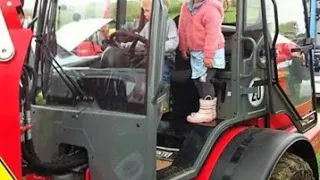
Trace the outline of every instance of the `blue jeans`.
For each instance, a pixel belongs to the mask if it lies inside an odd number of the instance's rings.
[[[163,72],[163,81],[168,84],[170,84],[171,80],[172,71],[174,70],[174,63],[173,61],[169,59],[165,59],[164,61]]]
[[[163,102],[162,107],[162,113],[166,113],[170,111],[170,87],[172,71],[174,70],[174,63],[173,61],[169,59],[165,59],[164,61],[162,77],[164,82],[165,88],[165,90],[167,94],[166,98]]]

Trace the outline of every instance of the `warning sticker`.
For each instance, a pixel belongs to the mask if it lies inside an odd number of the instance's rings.
[[[0,179],[3,180],[17,180],[17,179],[13,174],[5,163],[3,159],[0,156]]]

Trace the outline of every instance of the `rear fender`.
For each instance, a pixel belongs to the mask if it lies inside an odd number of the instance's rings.
[[[250,128],[238,134],[226,147],[216,163],[209,179],[220,180],[224,179],[235,180],[246,180],[250,179],[261,180],[269,179],[274,167],[285,152],[288,151],[293,153],[304,159],[312,168],[315,178],[318,179],[318,170],[316,157],[311,144],[302,134],[288,132],[269,129]]]
[[[230,142],[242,132],[247,131],[245,130],[249,127],[241,126],[239,127],[235,127],[231,128],[223,133],[219,139],[215,144],[215,145],[212,149],[200,171],[198,175],[194,180],[206,180],[210,178],[211,174],[212,171],[219,158],[226,148]]]

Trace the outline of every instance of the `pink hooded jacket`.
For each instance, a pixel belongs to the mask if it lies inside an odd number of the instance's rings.
[[[221,0],[204,0],[203,4],[198,8],[194,14],[188,9],[189,3],[184,3],[181,8],[178,33],[179,33],[179,45],[181,51],[203,51],[206,58],[214,58],[216,50],[224,47],[224,42],[225,42],[221,27],[223,22],[224,12],[222,5]]]

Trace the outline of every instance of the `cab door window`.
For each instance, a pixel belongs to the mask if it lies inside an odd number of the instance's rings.
[[[302,118],[303,117],[312,111],[312,89],[310,60],[311,56],[311,47],[307,43],[308,34],[305,10],[303,0],[276,0],[278,9],[279,33],[276,45],[277,53],[276,61],[277,65],[278,79],[282,88]],[[274,11],[271,0],[267,0],[266,3],[268,11],[267,12],[268,29],[272,37],[274,37],[275,30],[274,17]]]

